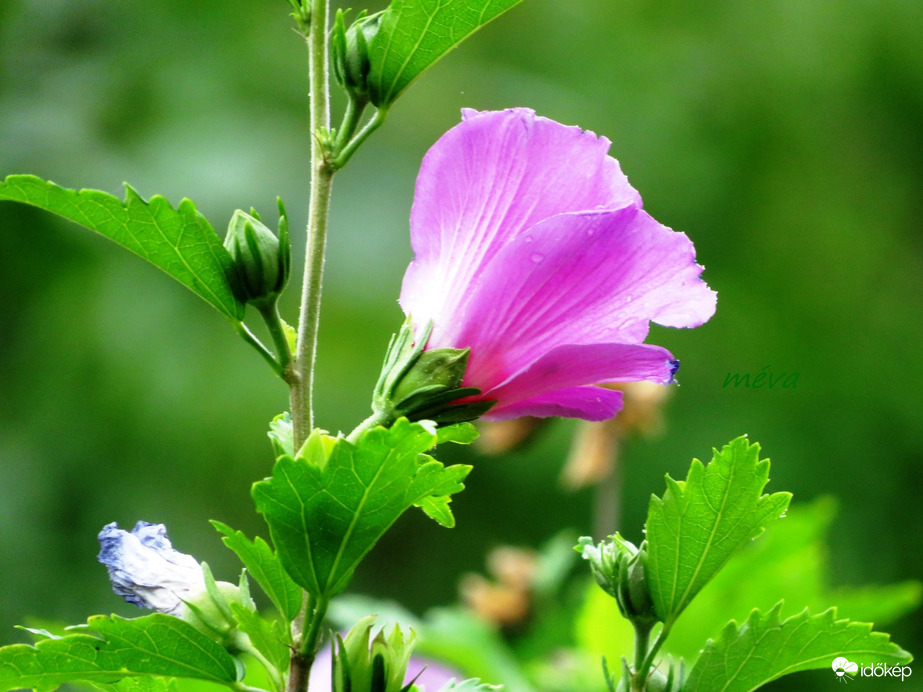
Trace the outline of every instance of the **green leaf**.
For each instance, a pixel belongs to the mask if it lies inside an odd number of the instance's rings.
[[[369,46],[370,71],[369,86],[373,105],[386,106],[394,101],[417,77],[470,35],[495,18],[518,4],[522,0],[467,0],[463,2],[444,0],[394,0],[382,16],[380,28]]]
[[[147,203],[127,184],[125,202],[103,191],[66,189],[32,175],[12,175],[0,182],[0,199],[21,202],[54,213],[107,237],[156,266],[198,295],[230,319],[239,322],[244,316],[244,305],[235,298],[227,278],[231,265],[231,258],[208,221],[197,211],[190,200],[184,199],[175,210],[162,196],[152,197]]]
[[[811,617],[807,610],[780,622],[781,607],[781,602],[765,615],[756,609],[742,626],[733,621],[728,624],[716,641],[710,640],[692,670],[684,687],[683,692],[748,692],[782,676],[799,671],[813,669],[832,669],[833,660],[843,657],[860,666],[882,664],[890,666],[908,663],[913,659],[910,654],[891,642],[887,634],[872,631],[872,625],[843,619],[837,621],[835,608]]]
[[[437,428],[437,438],[436,445],[448,442],[459,444],[471,444],[479,437],[479,433],[476,427],[469,422],[465,422],[444,426]]]
[[[18,644],[0,648],[0,690],[29,688],[44,692],[51,690],[68,681],[114,682],[124,677],[154,675],[195,678],[223,683],[232,683],[243,677],[239,662],[217,643],[181,619],[158,613],[136,619],[124,619],[117,616],[93,616],[88,621],[88,632],[42,641],[33,646]]]
[[[303,457],[282,456],[276,461],[272,477],[255,484],[252,493],[258,510],[268,523],[272,540],[286,571],[301,586],[315,596],[330,597],[345,588],[359,562],[400,515],[411,506],[424,504],[425,498],[446,496],[464,489],[461,481],[470,470],[467,466],[446,467],[422,453],[434,445],[436,437],[431,425],[399,419],[390,429],[377,427],[364,432],[355,445],[342,438],[336,439],[328,454],[326,445],[306,443]],[[447,510],[447,502],[434,513],[445,521],[441,508]]]
[[[788,509],[784,521],[772,523],[758,541],[752,541],[736,554],[705,588],[698,594],[671,630],[663,651],[690,663],[697,659],[706,636],[717,637],[730,619],[744,622],[755,607],[767,612],[782,599],[791,613],[806,608],[817,614],[835,606],[840,617],[863,622],[873,622],[880,628],[918,607],[921,600],[921,584],[917,582],[862,586],[841,586],[831,591],[828,562],[831,554],[825,539],[835,515],[836,503],[830,498],[821,497],[809,503],[795,503]]]
[[[224,535],[223,541],[228,548],[235,552],[248,571],[251,577],[255,579],[270,599],[278,612],[289,622],[293,621],[301,610],[302,602],[302,592],[299,586],[288,576],[279,559],[272,549],[263,539],[258,537],[252,542],[241,531],[237,531],[218,521],[211,521],[212,525]]]
[[[768,480],[769,460],[759,460],[759,444],[750,445],[746,437],[739,437],[719,451],[714,450],[714,457],[707,467],[698,460],[693,460],[686,482],[678,482],[666,476],[667,488],[662,499],[652,495],[646,526],[646,537],[648,545],[647,577],[657,616],[669,627],[694,597],[725,564],[734,552],[763,531],[764,527],[784,513],[792,496],[788,493],[760,495]]]

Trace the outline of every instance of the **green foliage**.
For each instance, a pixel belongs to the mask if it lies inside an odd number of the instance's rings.
[[[835,608],[811,617],[807,610],[784,620],[780,619],[781,602],[766,614],[755,609],[743,626],[731,621],[717,640],[710,640],[692,670],[683,688],[684,692],[749,692],[779,677],[802,670],[830,668],[834,659],[842,656],[855,663],[895,665],[910,662],[912,656],[890,641],[888,635],[872,631],[871,625],[844,620],[837,620]]]
[[[344,439],[325,438],[333,445],[328,451],[320,433],[316,431],[299,458],[284,455],[277,460],[271,477],[253,485],[253,495],[258,511],[263,514],[282,563],[292,579],[314,596],[329,597],[345,588],[359,562],[400,515],[412,506],[419,506],[430,516],[444,525],[451,525],[451,514],[447,508],[448,496],[464,489],[461,482],[471,469],[459,464],[448,468],[423,453],[435,444],[437,437],[431,426],[399,419],[390,429],[376,427],[364,432],[355,445]]]
[[[289,622],[293,621],[300,611],[302,603],[302,594],[300,589],[284,570],[278,558],[271,548],[263,539],[258,537],[251,542],[241,531],[237,531],[220,522],[212,521],[213,526],[224,535],[223,541],[227,547],[236,553],[250,574],[262,588],[280,614]]]
[[[477,0],[466,2],[445,2],[441,0],[394,0],[381,17],[380,28],[368,47],[371,69],[368,80],[372,104],[386,106],[393,102],[419,75],[438,61],[441,57],[491,20],[518,4],[522,0]]]
[[[873,622],[879,627],[890,623],[919,606],[921,598],[921,583],[911,582],[830,589],[827,533],[835,514],[836,504],[829,498],[821,498],[810,503],[799,503],[790,508],[783,521],[772,523],[758,540],[752,542],[734,556],[713,580],[696,597],[673,628],[665,650],[690,662],[699,656],[705,636],[716,637],[729,620],[745,621],[754,607],[766,611],[783,598],[791,613],[807,608],[818,614],[835,605],[839,616],[862,622]]]
[[[124,203],[113,195],[97,190],[70,190],[31,175],[12,175],[0,182],[0,199],[25,203],[56,214],[107,237],[156,266],[191,290],[232,320],[241,321],[245,305],[235,298],[228,280],[231,263],[230,256],[209,223],[195,208],[192,202],[185,198],[175,210],[162,196],[156,196],[145,202],[133,188],[127,185]]]
[[[758,459],[759,445],[749,443],[745,437],[739,437],[719,451],[715,450],[713,458],[707,467],[694,459],[685,482],[678,482],[666,476],[667,488],[662,499],[652,495],[646,526],[648,549],[647,576],[657,616],[669,627],[700,590],[725,564],[734,552],[762,531],[766,525],[783,514],[790,501],[790,493],[760,494],[768,480],[769,461]]]
[[[452,442],[458,444],[472,444],[479,436],[478,430],[472,423],[466,422],[442,426],[437,429],[437,445],[447,442]]]
[[[100,616],[91,617],[88,622],[88,631],[40,641],[34,646],[19,644],[0,648],[0,690],[30,688],[42,692],[52,690],[65,682],[77,680],[99,683],[113,682],[125,677],[157,675],[194,678],[222,683],[233,683],[240,679],[243,673],[241,664],[216,642],[179,618],[158,613],[135,619]]]

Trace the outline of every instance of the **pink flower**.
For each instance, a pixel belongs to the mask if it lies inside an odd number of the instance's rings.
[[[524,416],[568,416],[597,421],[613,417],[621,407],[621,393],[594,385],[643,380],[669,384],[679,364],[665,348],[644,344],[650,321],[670,327],[695,327],[707,321],[715,311],[716,295],[701,279],[693,245],[687,237],[660,224],[643,211],[640,195],[628,182],[617,161],[608,156],[609,139],[537,116],[526,108],[495,112],[463,111],[463,121],[440,139],[425,156],[417,182],[411,218],[411,239],[415,256],[404,277],[400,302],[419,336],[431,320],[433,326],[426,348],[471,348],[463,386],[480,388],[481,394],[462,401],[496,400],[496,404],[483,418],[496,420]]]

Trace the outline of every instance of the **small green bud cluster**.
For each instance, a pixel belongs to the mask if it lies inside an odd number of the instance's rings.
[[[278,237],[264,225],[256,211],[252,209],[250,214],[238,209],[232,216],[224,242],[232,261],[230,283],[236,297],[244,303],[251,303],[260,308],[274,305],[285,286],[290,275],[291,254],[287,220],[283,205],[279,199],[280,216]]]
[[[363,10],[347,30],[345,23],[345,16],[342,10],[338,9],[332,33],[333,69],[336,79],[352,98],[363,105],[374,99],[370,92],[369,77],[371,66],[369,55],[369,46],[379,29],[383,12],[368,15]]]
[[[584,537],[579,540],[577,549],[590,564],[592,572],[598,584],[609,594],[615,598],[622,615],[636,625],[651,626],[658,620],[646,579],[645,566],[647,555],[645,541],[639,548],[616,533],[610,540],[593,545],[591,537]]]
[[[431,330],[431,325],[415,338],[412,321],[408,318],[397,335],[392,338],[373,396],[372,409],[382,419],[392,422],[402,416],[412,421],[432,420],[440,424],[449,424],[473,420],[479,417],[493,405],[494,401],[481,401],[453,403],[460,399],[480,394],[480,389],[461,386],[467,366],[469,349],[442,348],[429,350],[424,349]]]
[[[387,635],[382,629],[370,642],[371,630],[376,616],[367,616],[358,622],[350,631],[344,640],[337,636],[337,644],[333,664],[333,677],[332,692],[408,692],[413,689],[413,683],[403,684],[416,636],[411,629],[407,635],[395,624]]]

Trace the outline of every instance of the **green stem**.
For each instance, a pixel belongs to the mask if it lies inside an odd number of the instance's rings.
[[[259,353],[282,379],[286,379],[284,370],[277,359],[269,350],[249,329],[243,322],[234,322],[234,327],[238,334]]]
[[[658,635],[654,643],[646,653],[646,655],[641,653],[641,649],[637,639],[638,635],[636,630],[636,662],[634,674],[643,682],[647,679],[649,670],[653,664],[655,658],[659,652],[669,633],[669,628],[665,625]],[[647,649],[647,638],[649,640],[650,630],[648,630],[644,648]],[[640,663],[637,663],[639,654],[643,656]]]
[[[388,414],[381,412],[375,412],[357,426],[346,438],[349,443],[356,444],[363,433],[375,426],[380,425],[387,427],[394,422],[393,417]]]
[[[361,102],[351,96],[348,99],[346,107],[340,127],[337,133],[335,151],[340,152],[348,142],[352,139],[367,104],[367,100]]]
[[[333,176],[335,171],[328,158],[330,118],[329,106],[328,31],[329,12],[327,0],[313,0],[310,29],[308,37],[310,83],[310,124],[312,140],[311,157],[311,194],[307,233],[306,263],[303,284],[296,359],[296,371],[300,377],[291,386],[290,399],[295,449],[300,448],[314,424],[313,389],[327,225]]]
[[[325,597],[318,597],[313,604],[313,609],[308,612],[308,625],[301,643],[301,653],[313,662],[318,646],[322,627],[327,611],[329,604],[329,599]]]
[[[342,168],[348,161],[362,143],[376,130],[384,123],[387,115],[387,108],[383,107],[376,110],[375,114],[366,124],[359,133],[354,136],[340,151],[333,163],[337,169]]]
[[[274,300],[272,304],[257,306],[273,340],[276,351],[276,358],[282,379],[291,386],[296,382],[299,376],[294,367],[294,361],[282,321],[278,311],[278,303]]]

